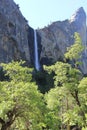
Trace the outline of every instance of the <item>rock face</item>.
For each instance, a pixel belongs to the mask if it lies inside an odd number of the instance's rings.
[[[13,0],[4,0],[0,0],[0,63],[2,62],[7,63],[13,60],[19,60],[21,59],[26,61],[27,65],[31,65],[30,64],[34,66],[34,42],[34,30],[28,25],[27,21],[23,16],[20,11],[18,5],[15,4]],[[79,32],[82,39],[83,44],[86,48],[87,45],[87,36],[86,19],[86,15],[83,8],[81,7],[74,13],[70,19],[71,20],[59,21],[55,22],[50,25],[49,26],[42,29],[37,30],[37,36],[39,49],[38,47],[39,54],[39,58],[42,65],[43,64],[49,65],[59,60],[62,60],[67,47],[74,43],[74,37],[73,39],[74,32]],[[86,73],[87,75],[87,53],[86,49],[85,50],[82,57],[82,66],[80,67],[85,75]]]
[[[0,62],[6,62],[6,63],[11,61],[12,60],[21,60],[19,59],[26,60],[28,64],[29,63],[31,62],[30,54],[30,50],[29,45],[30,45],[33,38],[32,33],[33,35],[33,29],[29,27],[26,20],[21,13],[19,9],[18,5],[15,4],[13,0],[7,0],[7,3],[6,0],[0,0]],[[30,39],[32,40],[29,40]]]
[[[80,8],[74,13],[70,19],[71,20],[59,21],[55,22],[50,25],[49,26],[39,30],[38,31],[39,36],[40,34],[41,40],[42,49],[40,57],[41,61],[41,64],[51,64],[59,60],[62,60],[65,52],[66,52],[66,48],[70,46],[74,43],[74,32],[78,32],[80,35],[82,39],[82,42],[86,49],[87,43],[87,37],[86,20],[86,15],[84,10],[82,7]],[[83,63],[81,67],[80,67],[85,75],[86,72],[87,74],[87,51],[85,50],[82,57],[82,63]]]
[[[79,32],[82,39],[82,41],[85,47],[86,45],[86,13],[85,13],[83,8],[82,7],[78,9],[75,13],[76,14],[73,14],[70,20],[70,23],[74,31]]]
[[[50,25],[49,26],[44,28],[40,30],[38,30],[38,32],[41,37],[41,41],[42,49],[40,57],[41,59],[41,63],[44,64],[46,63],[47,64],[46,60],[47,62],[48,60],[48,64],[53,63],[60,59],[62,59],[64,54],[66,50],[66,47],[73,43],[73,41],[72,34],[73,34],[70,30],[70,26],[68,25],[70,25],[68,20],[62,22],[61,21],[55,22]]]

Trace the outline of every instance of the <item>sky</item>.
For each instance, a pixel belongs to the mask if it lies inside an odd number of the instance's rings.
[[[87,0],[14,0],[16,4],[18,4],[23,15],[28,21],[29,25],[33,28],[35,29],[40,28],[42,28],[53,22],[58,21],[62,21],[66,19],[70,19],[70,18],[75,12],[78,8],[83,7],[87,15]]]

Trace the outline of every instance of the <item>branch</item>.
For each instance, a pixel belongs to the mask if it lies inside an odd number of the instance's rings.
[[[81,106],[80,102],[78,98],[78,91],[76,89],[75,94],[75,96],[76,102],[79,107]]]
[[[71,94],[76,101],[76,104],[80,107],[81,106],[80,102],[78,98],[78,90],[75,90],[73,94],[71,91]]]
[[[6,122],[1,118],[0,119],[0,123],[3,124]]]

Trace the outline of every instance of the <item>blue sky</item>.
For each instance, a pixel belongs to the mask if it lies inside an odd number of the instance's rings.
[[[87,0],[13,0],[17,3],[15,4],[19,4],[20,9],[23,15],[28,21],[29,25],[35,29],[39,27],[40,28],[44,28],[42,27],[46,26],[52,22],[57,21],[61,21],[66,19],[70,19],[70,18],[75,11],[80,7],[83,7],[87,15]]]

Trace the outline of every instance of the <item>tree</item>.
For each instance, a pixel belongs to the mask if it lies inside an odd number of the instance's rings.
[[[11,62],[13,63],[5,64],[1,64],[1,67],[2,65],[4,71],[9,77],[7,81],[1,81],[0,84],[0,118],[1,130],[9,130],[12,128],[18,128],[28,130],[36,129],[36,130],[40,129],[42,124],[41,123],[43,119],[43,117],[42,113],[44,108],[44,104],[42,100],[43,98],[43,96],[38,90],[37,86],[34,81],[33,83],[32,76],[32,69],[26,67],[22,67],[24,62]]]
[[[71,64],[64,62],[58,62],[53,65],[49,67],[46,66],[44,67],[49,73],[53,72],[55,73],[54,80],[55,88],[51,89],[46,96],[46,100],[49,107],[51,110],[51,108],[56,111],[55,107],[56,108],[58,109],[58,113],[60,113],[56,115],[58,116],[59,114],[61,122],[63,122],[63,124],[61,124],[61,129],[64,125],[67,126],[67,130],[70,130],[70,126],[74,125],[78,125],[78,127],[85,127],[86,129],[87,123],[87,109],[86,111],[87,106],[87,102],[86,98],[87,94],[86,89],[87,89],[87,85],[86,81],[87,79],[83,79],[83,75],[81,71],[78,69],[77,65],[79,58],[80,58],[84,47],[83,48],[82,43],[80,37],[78,33],[75,33],[75,42],[69,49],[67,53],[66,51],[65,58],[71,60],[73,64],[73,60],[74,62],[75,67]],[[81,91],[84,90],[86,91]],[[66,59],[65,61],[67,61]],[[85,89],[83,88],[85,87]],[[83,86],[84,84],[84,87]]]
[[[75,32],[74,37],[75,41],[74,44],[67,48],[67,52],[65,54],[65,58],[71,60],[75,60],[76,61],[81,58],[83,50],[84,50],[84,46],[82,45],[82,41],[79,33]]]

